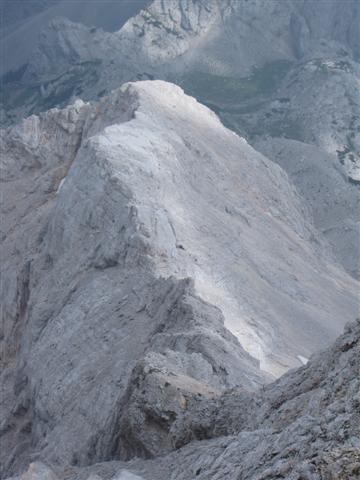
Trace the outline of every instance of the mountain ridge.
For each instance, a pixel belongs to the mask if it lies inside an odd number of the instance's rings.
[[[307,211],[285,173],[231,131],[224,127],[214,113],[183,93],[179,87],[160,81],[144,81],[125,85],[95,105],[78,101],[72,106],[31,117],[2,133],[2,143],[6,210],[3,252],[7,282],[3,284],[5,363],[9,387],[3,433],[5,471],[21,468],[38,451],[55,463],[83,464],[111,458],[112,447],[124,458],[160,454],[170,449],[167,433],[182,407],[183,397],[214,394],[217,390],[239,385],[250,391],[270,379],[265,370],[277,376],[330,341],[357,312],[356,285],[314,241],[316,234],[307,218]],[[179,393],[165,397],[159,407],[158,388]],[[284,254],[284,248],[292,252],[291,263]],[[154,414],[163,427],[153,427]],[[13,447],[22,444],[22,455]],[[11,377],[16,391],[11,393]],[[158,443],[158,449],[147,450]]]
[[[78,98],[89,101],[107,94],[124,82],[159,78],[178,84],[189,94],[214,110],[225,124],[253,144],[266,139],[274,162],[279,162],[286,171],[288,164],[280,159],[271,146],[272,139],[284,138],[301,142],[290,156],[312,152],[319,169],[332,172],[319,186],[320,202],[327,202],[328,192],[337,191],[339,202],[343,207],[330,231],[325,219],[319,217],[317,203],[311,202],[314,224],[332,246],[338,260],[355,278],[359,277],[359,262],[354,266],[354,258],[359,258],[358,238],[360,233],[356,213],[360,203],[358,189],[360,166],[359,120],[360,116],[360,73],[357,53],[360,49],[355,25],[359,14],[357,3],[347,0],[345,9],[337,0],[317,2],[265,2],[260,1],[200,2],[174,0],[166,5],[156,0],[130,20],[117,32],[107,32],[71,22],[66,19],[55,19],[44,31],[37,47],[28,61],[19,71],[7,76],[3,84],[2,123],[6,125],[23,116],[56,106],[64,106]],[[305,171],[298,178],[290,168],[289,172],[297,185],[304,184],[302,177],[311,185],[312,180]],[[300,190],[307,202],[310,197],[308,192]],[[320,147],[318,155],[311,146]],[[268,28],[268,18],[274,20]],[[348,198],[347,189],[352,192]]]
[[[0,25],[0,37],[6,53],[1,80],[0,179],[3,197],[1,204],[1,321],[0,342],[1,382],[0,477],[18,480],[234,480],[296,480],[355,480],[360,473],[359,377],[359,315],[360,235],[360,65],[360,3],[356,0],[162,0],[109,3],[30,0],[15,12],[8,1],[1,4],[0,14],[9,23]]]

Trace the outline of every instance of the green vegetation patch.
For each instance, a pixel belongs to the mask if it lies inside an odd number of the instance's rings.
[[[182,85],[185,91],[199,99],[201,102],[222,105],[232,105],[235,103],[251,99],[259,95],[264,95],[269,94],[276,90],[283,79],[291,67],[291,62],[284,60],[281,60],[269,63],[260,68],[254,68],[252,73],[246,77],[229,77],[201,72],[193,72],[187,75],[183,78]]]
[[[0,78],[0,103],[6,112],[10,112],[14,109],[23,109],[28,114],[44,111],[54,107],[61,107],[66,104],[73,95],[80,95],[84,84],[88,86],[94,85],[98,80],[98,69],[102,61],[92,61],[82,62],[74,66],[68,71],[57,77],[42,81],[31,83],[33,84],[22,82],[22,75],[24,68],[18,71],[10,73]]]

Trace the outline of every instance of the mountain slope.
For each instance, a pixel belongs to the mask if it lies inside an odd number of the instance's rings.
[[[197,402],[188,406],[185,416],[179,423],[180,431],[190,444],[165,457],[145,461],[136,459],[131,462],[112,462],[102,463],[86,468],[57,469],[55,474],[47,467],[39,462],[31,465],[27,472],[27,480],[84,480],[113,478],[119,480],[190,480],[197,478],[202,480],[229,479],[271,480],[275,478],[291,479],[300,478],[307,480],[338,479],[357,480],[360,470],[359,378],[360,340],[360,321],[346,327],[345,332],[332,347],[311,359],[308,365],[288,373],[256,395],[250,395],[237,391],[228,392],[219,398]]]
[[[149,75],[181,81],[185,73],[200,73],[222,77],[226,88],[226,80],[234,77],[240,79],[252,74],[254,68],[261,68],[265,65],[283,62],[290,64],[313,58],[322,58],[327,55],[348,56],[358,62],[359,43],[358,26],[360,13],[357,0],[345,0],[347,8],[342,8],[343,3],[337,0],[312,2],[307,0],[297,2],[285,1],[241,0],[217,1],[171,0],[165,3],[160,0],[155,0],[127,21],[120,30],[112,33],[95,30],[84,25],[73,23],[73,15],[65,12],[62,16],[69,19],[52,19],[47,29],[42,33],[37,46],[22,63],[24,69],[18,75],[22,85],[29,87],[46,87],[42,93],[45,97],[50,96],[51,88],[63,89],[61,83],[56,83],[56,79],[85,62],[92,61],[100,62],[96,69],[99,80],[96,85],[86,86],[86,79],[77,78],[76,84],[87,98],[95,98],[99,92],[111,90],[124,81]],[[64,101],[69,100],[76,91],[68,89]]]
[[[104,96],[124,81],[153,78],[165,79],[179,84],[185,91],[213,109],[227,126],[244,136],[254,145],[267,143],[265,153],[287,171],[296,184],[312,183],[311,168],[298,175],[292,167],[292,161],[287,162],[277,153],[276,145],[279,137],[297,141],[289,155],[295,159],[304,152],[311,155],[309,161],[316,170],[330,172],[318,187],[319,196],[308,204],[312,212],[314,223],[332,246],[339,262],[355,277],[359,277],[359,265],[353,260],[360,257],[358,204],[360,200],[358,188],[360,167],[359,130],[360,107],[359,32],[358,28],[360,11],[358,2],[353,0],[295,1],[234,0],[229,1],[155,0],[127,22],[117,32],[106,32],[63,19],[54,19],[45,30],[31,55],[27,53],[22,68],[3,77],[2,93],[2,124],[9,124],[24,116],[46,110],[53,106],[64,106],[78,97],[88,100]],[[324,224],[321,218],[326,216],[328,191],[337,193],[334,201],[343,206],[333,225]],[[310,195],[300,189],[307,202]],[[323,205],[324,212],[319,218],[318,211]],[[65,12],[72,19],[76,18]]]
[[[358,308],[357,283],[336,265],[309,222],[307,211],[285,173],[220,123],[215,114],[183,93],[179,87],[160,81],[127,84],[96,104],[77,102],[73,106],[32,117],[2,132],[2,175],[4,198],[2,232],[4,265],[2,286],[5,395],[3,399],[2,450],[4,472],[20,471],[35,454],[56,463],[86,464],[113,458],[149,457],[170,451],[172,447],[168,433],[177,417],[193,397],[218,395],[223,389],[240,386],[249,392],[293,366],[301,364],[316,350],[328,344],[355,315]]]
[[[359,220],[360,198],[358,185],[345,180],[343,171],[337,156],[326,153],[321,148],[294,140],[282,138],[265,138],[254,142],[254,146],[269,158],[274,160],[285,169],[304,199],[307,205],[311,208],[314,224],[331,245],[337,259],[354,277],[359,278],[360,266],[359,243]]]
[[[0,37],[2,41],[2,60],[0,66],[1,75],[12,70],[16,70],[28,61],[31,52],[35,48],[42,31],[54,18],[65,17],[74,22],[79,22],[93,29],[102,29],[106,31],[117,31],[130,18],[135,15],[147,4],[149,0],[104,0],[100,2],[95,0],[78,0],[74,1],[62,0],[2,0],[0,7],[0,16],[1,20],[0,31]]]

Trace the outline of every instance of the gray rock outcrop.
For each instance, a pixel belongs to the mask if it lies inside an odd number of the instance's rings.
[[[2,227],[3,268],[2,297],[4,357],[1,437],[3,474],[19,473],[30,461],[41,460],[56,464],[86,465],[102,460],[151,457],[169,452],[177,441],[171,432],[175,421],[195,398],[219,396],[223,390],[239,386],[248,393],[306,359],[315,351],[327,345],[357,313],[357,283],[336,264],[309,221],[308,212],[284,171],[249,146],[246,141],[224,127],[213,112],[184,94],[179,87],[160,81],[127,84],[101,101],[92,105],[78,101],[72,106],[31,117],[1,133],[2,178],[5,198]]]
[[[195,478],[202,480],[226,479],[231,480],[267,480],[278,478],[289,480],[301,478],[307,480],[339,479],[356,480],[360,472],[360,425],[359,421],[360,389],[360,320],[346,327],[344,333],[331,348],[313,357],[306,366],[289,372],[257,394],[252,394],[236,391],[230,391],[212,400],[201,399],[188,405],[183,417],[179,417],[173,427],[173,433],[189,444],[166,456],[152,460],[134,460],[128,463],[120,462],[100,463],[87,468],[70,468],[57,470],[60,480],[89,480],[94,477],[104,479],[132,478],[147,480],[191,480]]]
[[[109,32],[76,23],[64,18],[53,18],[41,35],[36,48],[29,53],[18,70],[4,77],[2,85],[2,123],[8,125],[29,114],[47,110],[53,106],[65,106],[78,98],[92,100],[105,95],[125,81],[159,78],[178,83],[187,92],[216,111],[226,125],[247,138],[253,146],[266,140],[265,155],[272,153],[271,160],[280,163],[298,185],[305,181],[311,184],[311,168],[297,175],[293,170],[291,161],[286,162],[271,145],[280,137],[304,143],[303,149],[294,143],[288,143],[289,156],[297,159],[300,150],[311,153],[310,162],[318,171],[329,171],[319,189],[319,198],[308,206],[313,211],[315,226],[324,233],[339,261],[354,276],[358,278],[359,270],[353,259],[359,258],[359,218],[353,208],[360,200],[359,188],[360,171],[359,120],[360,116],[359,29],[359,5],[357,0],[306,0],[296,1],[232,0],[228,1],[156,0],[147,5],[116,32]],[[336,201],[345,206],[339,214],[342,220],[328,227],[318,213],[328,192],[336,191]],[[71,19],[82,18],[65,9]],[[310,198],[307,192],[302,192],[306,201]],[[334,165],[334,155],[339,163]],[[295,145],[290,153],[289,145]]]

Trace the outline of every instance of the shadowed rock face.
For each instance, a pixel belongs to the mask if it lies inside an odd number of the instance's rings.
[[[230,480],[243,479],[303,478],[307,480],[338,479],[357,480],[360,470],[360,425],[359,421],[360,389],[360,320],[346,327],[344,333],[331,348],[313,357],[306,366],[291,371],[256,394],[233,390],[212,399],[194,398],[173,424],[171,432],[177,447],[190,442],[189,444],[166,456],[146,461],[136,459],[131,462],[112,462],[102,463],[86,468],[56,469],[57,475],[42,464],[30,465],[26,479],[90,480],[99,478],[159,480],[172,479],[191,480],[196,477],[205,480],[226,478]],[[47,476],[30,476],[35,470],[45,472]]]
[[[225,478],[233,479],[238,478],[270,479],[279,476],[287,479],[300,477],[313,480],[328,478],[357,479],[360,469],[359,377],[360,369],[360,320],[346,328],[344,333],[330,349],[313,357],[306,367],[291,371],[256,395],[231,392],[214,401],[200,403],[187,414],[188,423],[179,421],[189,438],[196,438],[200,431],[209,437],[220,436],[209,441],[196,442],[160,462],[170,466],[172,461],[181,466],[172,478],[191,479],[195,472],[200,479]]]
[[[183,440],[173,433],[176,421],[195,399],[218,397],[224,389],[239,387],[250,393],[330,342],[357,311],[357,287],[355,281],[334,264],[309,222],[307,212],[285,173],[220,123],[215,114],[183,93],[179,87],[160,81],[128,84],[92,106],[79,101],[75,105],[29,118],[2,133],[2,177],[5,195],[3,233],[4,281],[2,285],[4,360],[4,388],[1,450],[4,474],[20,471],[31,460],[41,458],[55,464],[85,465],[114,458],[151,457],[168,452]]]
[[[60,0],[18,0],[16,3],[10,0],[2,0],[0,7],[0,12],[2,19],[1,29],[15,25],[22,22],[32,16],[35,15],[58,2]]]
[[[339,161],[336,155],[332,155],[315,146],[294,140],[283,138],[269,138],[256,140],[255,145],[257,149],[286,169],[288,174],[311,209],[314,222],[317,228],[331,245],[336,257],[353,276],[358,278],[360,270],[358,211],[360,207],[359,185],[346,181]]]
[[[136,14],[152,0],[109,0],[99,1],[78,0],[74,1],[62,0],[1,0],[0,7],[1,22],[0,27],[0,36],[2,43],[2,60],[0,66],[1,75],[15,70],[27,63],[32,51],[36,46],[42,31],[53,20],[63,16],[73,22],[78,22],[87,26],[92,32],[98,29],[109,32],[119,30],[129,18]]]

